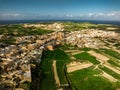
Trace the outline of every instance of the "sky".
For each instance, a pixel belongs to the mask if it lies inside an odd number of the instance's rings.
[[[0,20],[46,20],[61,19],[82,20],[109,20],[120,21],[120,0],[0,0]]]

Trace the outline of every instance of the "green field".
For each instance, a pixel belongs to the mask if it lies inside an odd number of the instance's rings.
[[[57,61],[56,66],[57,64],[58,77],[59,75],[60,83],[63,84],[67,84],[69,82],[67,82],[64,70],[65,70],[65,66],[64,66],[66,62],[64,60],[62,61]]]
[[[101,69],[115,78],[119,80],[120,80],[120,74],[118,74],[115,72],[111,70],[106,67],[100,67]]]
[[[21,24],[16,25],[4,26],[0,27],[0,35],[4,35],[13,36],[19,36],[32,35],[40,35],[52,32],[52,30],[46,30],[38,28],[32,27],[30,27],[26,28],[22,26],[24,25]]]
[[[6,26],[8,25],[2,26],[0,28],[0,35],[5,35],[0,39],[0,43],[9,44],[7,45],[11,44],[15,44],[16,40],[14,37],[24,36],[31,35],[41,35],[53,32],[52,30],[46,30],[38,28],[32,27],[24,28],[22,24],[17,24],[19,25],[12,25]]]
[[[61,85],[62,84],[67,84],[67,82],[64,72],[64,66],[67,61],[69,61],[69,57],[63,50],[59,49],[55,49],[54,51],[47,51],[44,53],[42,62],[40,66],[40,67],[42,71],[42,79],[41,86],[41,90],[56,90],[56,88],[54,87],[56,87],[53,74],[52,67],[52,61],[54,60],[58,61],[56,62],[57,66],[56,64],[57,68],[57,70]],[[46,86],[47,83],[47,88]]]
[[[5,38],[0,40],[0,42],[4,43],[5,44],[15,44],[16,40],[14,37],[9,37],[11,38]]]
[[[89,61],[94,64],[100,64],[100,62],[95,59],[97,58],[91,55],[86,52],[82,52],[84,53],[81,53],[73,56],[77,59],[80,59]]]
[[[120,64],[112,60],[108,60],[107,62],[114,66],[119,67],[120,69]]]
[[[42,79],[40,83],[41,85],[40,86],[41,90],[56,90],[56,88],[53,74],[52,67],[52,61],[51,61],[48,59],[43,59],[40,67],[42,71],[42,76],[41,74],[42,78],[41,76]],[[46,87],[46,85],[47,85],[47,86]]]
[[[115,90],[115,88],[113,84],[111,83],[106,79],[104,79],[104,78],[99,76],[99,74],[102,72],[98,70],[93,70],[92,66],[91,68],[88,68],[80,70],[70,73],[69,72],[69,77],[72,84],[75,89],[76,90]]]
[[[67,83],[66,78],[64,72],[64,67],[65,63],[69,61],[70,60],[68,55],[62,50],[61,49],[57,49],[53,51],[48,51],[48,52],[46,56],[46,58],[51,58],[51,60],[56,60],[57,62],[56,63],[58,74],[61,84],[63,84]]]
[[[68,73],[68,76],[70,80],[71,84],[71,85],[73,88],[73,90],[115,90],[120,87],[120,83],[118,82],[111,82],[107,79],[101,76],[100,77],[100,73],[102,72],[102,70],[104,71],[115,78],[119,80],[120,80],[120,75],[109,69],[105,67],[97,67],[101,69],[95,69],[94,71],[93,66],[92,67],[76,71],[72,72],[73,73]],[[77,59],[80,59],[84,61],[87,61],[85,60],[89,61],[95,65],[98,64],[100,64],[100,62],[95,59],[97,58],[87,53],[86,51],[89,51],[89,49],[86,50],[85,48],[85,50],[83,49],[85,52],[78,54],[77,54],[73,56]],[[119,64],[111,60],[108,60],[108,64],[109,63],[114,66],[119,67],[120,67]],[[103,51],[100,50],[96,50],[99,51],[98,53]],[[117,54],[118,56],[118,53]]]
[[[120,59],[120,54],[117,52],[110,49],[102,49],[104,48],[100,49],[101,51],[109,55],[118,59]]]
[[[88,28],[96,28],[97,26],[97,25],[87,22],[78,23],[72,22],[64,22],[65,27],[64,27],[66,31],[71,31],[82,30]]]

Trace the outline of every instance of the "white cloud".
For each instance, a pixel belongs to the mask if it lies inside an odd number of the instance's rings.
[[[16,17],[21,15],[17,13],[16,13],[0,13],[0,16],[9,17]]]
[[[102,13],[99,13],[96,15],[100,16],[104,16],[106,14]]]
[[[17,19],[22,16],[20,15],[22,14],[16,13],[0,13],[0,20],[8,20]]]
[[[73,15],[69,14],[67,14],[66,17],[75,17]]]
[[[107,18],[111,17],[115,18],[115,17],[120,17],[120,11],[110,11],[112,12],[100,13],[93,13],[92,16],[101,17],[99,16],[104,17],[109,17]],[[112,16],[116,16],[114,17]],[[89,14],[88,15],[89,17]]]
[[[113,13],[108,13],[107,16],[115,16],[117,14]]]
[[[104,12],[92,13],[84,14],[84,18],[91,19],[98,19],[99,21],[99,19],[103,20],[101,19],[106,20],[120,20],[120,11],[109,11],[111,12],[106,12],[102,13]],[[81,15],[78,16],[82,18],[83,14]]]
[[[93,16],[94,14],[93,13],[89,13],[88,16]]]
[[[104,12],[92,13],[94,12],[83,14],[85,13],[77,14],[73,13],[75,14],[58,15],[60,16],[50,15],[44,15],[37,13],[39,14],[35,13],[37,14],[33,13],[21,13],[23,14],[17,13],[0,13],[0,20],[7,20],[12,19],[10,20],[14,19],[12,20],[17,19],[15,20],[20,19],[52,19],[50,18],[57,19],[81,19],[86,20],[84,19],[93,20],[119,20],[120,22],[120,11],[112,11],[108,12]]]

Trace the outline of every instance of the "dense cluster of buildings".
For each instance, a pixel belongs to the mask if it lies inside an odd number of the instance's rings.
[[[26,28],[29,27],[34,27],[48,30],[61,30],[65,27],[64,26],[62,23],[55,23],[51,24],[24,24],[24,28],[25,26]]]
[[[59,32],[55,32],[45,35],[26,36],[16,37],[16,45],[9,45],[7,46],[1,45],[0,52],[0,89],[3,90],[18,90],[18,86],[23,83],[27,81],[27,82],[31,82],[31,66],[36,66],[32,63],[35,62],[40,63],[43,49],[47,49],[52,50],[53,46],[57,44],[59,44],[63,37],[63,33]],[[20,89],[19,87],[19,90],[22,90],[22,88]],[[10,89],[11,88],[13,89]]]
[[[100,40],[104,40],[106,38],[112,38],[110,37],[115,38],[117,39],[120,35],[119,34],[114,32],[115,31],[106,31],[94,29],[86,29],[84,30],[78,31],[74,31],[70,33],[69,32],[66,36],[66,40],[65,38],[66,43],[71,44],[78,47],[82,48],[86,47],[95,48],[99,48],[104,46],[106,44],[102,41]]]

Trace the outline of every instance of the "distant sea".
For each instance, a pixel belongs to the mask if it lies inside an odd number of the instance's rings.
[[[41,22],[46,23],[59,21],[60,22],[70,22],[68,21],[75,22],[89,22],[95,24],[109,24],[116,25],[120,25],[120,21],[107,21],[103,20],[105,21],[101,20],[0,20],[0,25],[13,24],[18,24],[31,23],[37,23]]]

